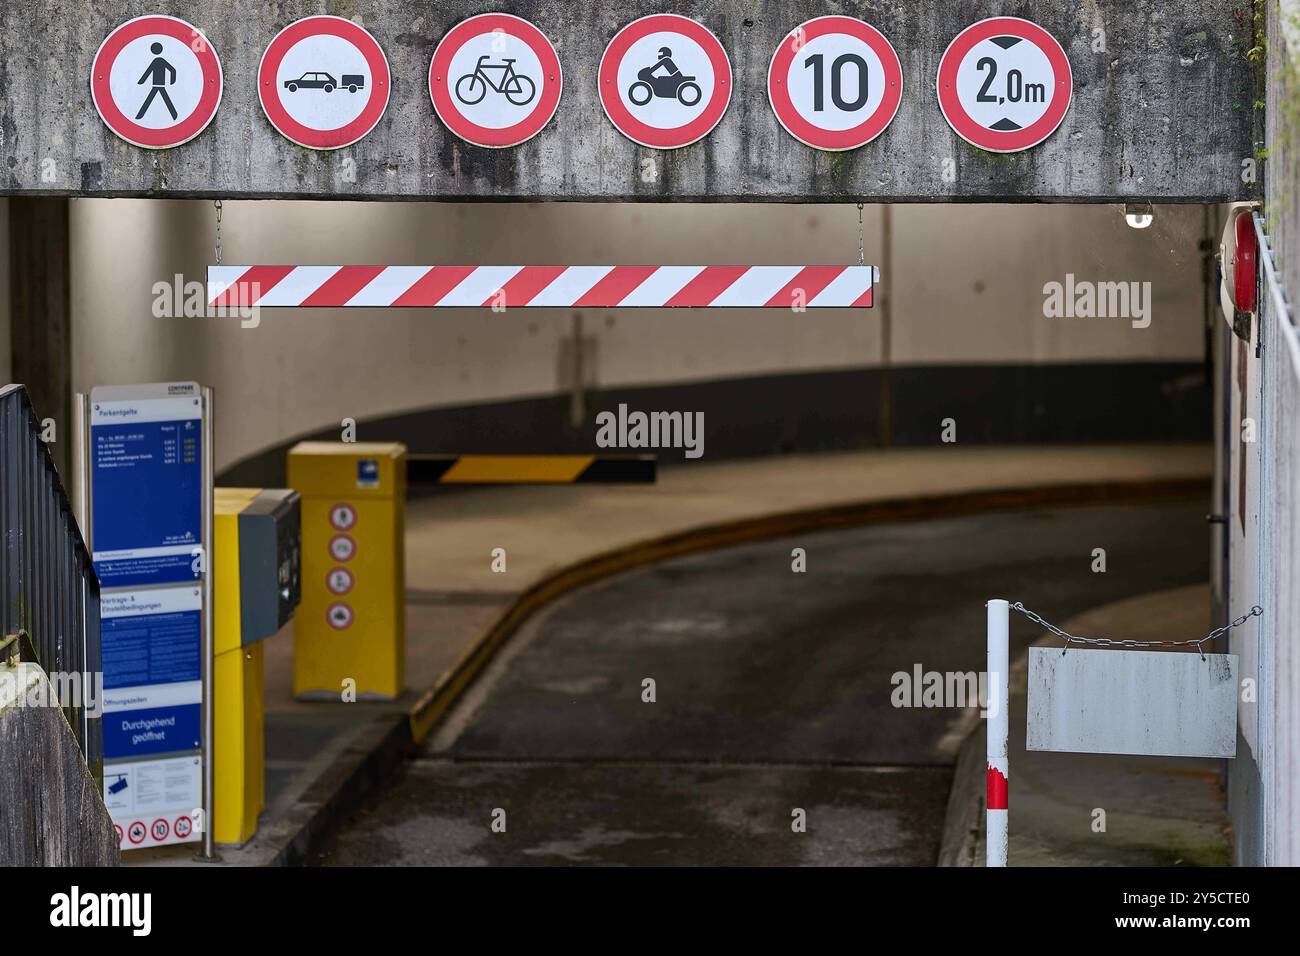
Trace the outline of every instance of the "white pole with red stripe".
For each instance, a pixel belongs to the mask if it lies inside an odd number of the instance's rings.
[[[987,721],[986,810],[986,867],[1003,867],[1007,865],[1008,816],[1008,745],[1009,723],[1008,704],[1009,674],[1008,601],[994,598],[987,603],[987,675],[988,697],[986,704]]]
[[[212,308],[413,307],[488,307],[500,310],[519,307],[608,308],[624,307],[751,308],[809,309],[870,307],[878,270],[872,265],[716,266],[358,266],[221,265],[208,267],[207,302]]]

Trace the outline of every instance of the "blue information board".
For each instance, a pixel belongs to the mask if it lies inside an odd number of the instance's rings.
[[[204,596],[205,446],[203,430],[207,421],[201,390],[196,383],[96,388],[90,395],[87,459],[90,544],[101,585],[102,664],[104,672],[103,738],[105,799],[125,850],[200,839],[203,758]]]
[[[195,554],[201,543],[202,519],[202,402],[196,393],[193,397],[178,395],[146,400],[92,400],[90,462],[94,564],[103,588],[197,581],[203,575]]]
[[[194,587],[153,591],[114,593],[102,601],[102,642],[105,649],[104,685],[107,690],[140,685],[201,680],[201,593]]]

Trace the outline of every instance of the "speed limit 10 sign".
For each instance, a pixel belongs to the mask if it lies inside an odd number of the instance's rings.
[[[1015,152],[1032,148],[1045,140],[1059,127],[1069,108],[1072,92],[1072,74],[1067,56],[1057,39],[1037,24],[1015,17],[995,17],[976,23],[962,31],[949,45],[941,60],[936,81],[938,100],[944,116],[955,132],[970,144],[990,152]]]
[[[773,55],[768,71],[768,92],[773,111],[784,128],[807,146],[828,151],[844,151],[863,146],[881,134],[897,113],[902,97],[902,66],[895,49],[877,29],[859,19],[838,15],[815,18],[802,24],[785,36]]]

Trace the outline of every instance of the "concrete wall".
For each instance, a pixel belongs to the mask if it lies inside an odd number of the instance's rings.
[[[1238,864],[1295,866],[1300,863],[1300,652],[1295,638],[1300,629],[1300,465],[1300,340],[1295,333],[1292,316],[1274,306],[1267,283],[1261,285],[1260,319],[1252,343],[1237,343],[1233,374],[1233,424],[1252,418],[1259,424],[1259,440],[1253,444],[1229,443],[1234,462],[1229,498],[1234,508],[1230,563],[1230,616],[1244,613],[1255,602],[1265,608],[1261,619],[1234,635],[1231,648],[1242,655],[1242,675],[1258,681],[1258,702],[1241,704],[1239,718],[1242,739],[1230,772],[1229,802]],[[1267,3],[1268,29],[1265,211],[1279,277],[1288,301],[1294,304],[1300,285],[1300,123],[1300,2]]]
[[[557,45],[565,86],[555,119],[525,145],[497,150],[468,146],[443,127],[431,110],[427,80],[432,49],[452,25],[469,15],[501,9],[499,0],[427,0],[421,3],[351,0],[283,4],[252,0],[166,0],[146,9],[133,0],[67,4],[30,0],[0,6],[0,190],[147,195],[565,199],[877,199],[1051,198],[1089,202],[1117,197],[1190,201],[1248,198],[1255,190],[1238,176],[1242,158],[1251,154],[1253,65],[1243,55],[1253,44],[1254,22],[1242,0],[960,0],[829,5],[819,0],[678,0],[671,8],[711,27],[728,51],[734,75],[732,105],[713,132],[701,142],[668,154],[640,148],[614,130],[599,106],[595,76],[605,45],[622,26],[662,6],[613,0],[512,0],[509,11],[537,23]],[[986,154],[963,142],[944,121],[933,90],[938,63],[949,42],[967,25],[998,14],[1029,16],[1053,34],[1067,51],[1075,83],[1071,109],[1057,132],[1037,149],[1017,155]],[[836,11],[863,16],[888,36],[903,62],[904,94],[898,115],[879,139],[853,152],[830,154],[804,147],[780,127],[767,101],[766,73],[773,52],[788,33],[805,20]],[[321,154],[292,145],[272,128],[259,106],[254,78],[265,46],[280,29],[309,12],[354,18],[372,31],[388,56],[394,83],[387,113],[373,132],[353,147]],[[222,59],[225,81],[221,106],[211,127],[187,145],[157,152],[128,146],[107,130],[91,106],[87,80],[97,47],[117,24],[148,11],[183,16],[204,31]],[[655,161],[658,175],[644,176],[647,159]]]
[[[119,861],[118,838],[101,796],[100,786],[88,771],[70,727],[59,708],[33,704],[52,699],[53,691],[44,672],[36,664],[24,663],[12,669],[0,665],[0,866],[117,866]]]
[[[363,421],[417,409],[447,408],[566,393],[573,384],[574,315],[564,310],[391,310],[271,310],[256,328],[242,329],[236,320],[154,317],[152,285],[178,274],[199,282],[213,257],[214,211],[207,201],[89,200],[73,204],[74,381],[80,391],[101,384],[194,378],[216,387],[219,422],[217,453],[221,469],[281,441],[353,418]],[[1199,266],[1200,209],[1162,206],[1152,227],[1139,232],[1125,225],[1120,206],[897,206],[893,219],[893,274],[882,278],[893,302],[891,363],[899,367],[1010,366],[1062,363],[1185,363],[1195,371],[1205,352]],[[224,262],[313,263],[829,263],[857,261],[857,211],[853,205],[383,204],[228,202],[223,217]],[[708,382],[761,375],[871,368],[881,365],[882,309],[820,312],[643,310],[583,314],[584,364],[588,386],[604,388]],[[1043,285],[1077,279],[1150,281],[1154,303],[1150,328],[1136,329],[1125,319],[1044,318]],[[881,208],[865,208],[865,249],[868,262],[881,261]],[[874,393],[847,398],[874,405]]]
[[[9,260],[8,200],[0,196],[0,384],[9,384],[12,369],[11,361],[10,322]]]

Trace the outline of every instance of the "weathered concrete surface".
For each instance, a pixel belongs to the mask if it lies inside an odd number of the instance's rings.
[[[940,767],[882,768],[848,766],[627,764],[472,763],[422,759],[413,762],[384,800],[312,861],[318,865],[415,866],[564,866],[569,865],[698,866],[929,866],[934,862],[951,771]],[[488,825],[493,808],[507,809],[505,833],[493,833]],[[792,807],[806,810],[807,832],[792,831]]]
[[[36,664],[24,663],[13,669],[0,665],[0,866],[46,865],[115,866],[119,861],[118,839],[94,778],[88,771],[75,738],[60,709],[47,706],[33,706],[26,702],[50,700],[54,693],[44,672]]]
[[[508,643],[435,731],[406,775],[344,828],[319,859],[328,864],[455,865],[607,864],[818,865],[934,864],[938,860],[948,783],[957,748],[979,721],[973,708],[894,706],[895,672],[978,672],[984,663],[983,601],[996,592],[1039,602],[1038,610],[1067,617],[1090,606],[1151,589],[1205,581],[1204,504],[1195,502],[1042,509],[800,535],[662,562],[573,592],[536,615]],[[1011,633],[1017,652],[1041,632],[1018,618]],[[1092,574],[1087,557],[1098,544],[1107,547],[1109,573]],[[806,548],[807,573],[791,573],[791,547]],[[807,834],[789,828],[794,806],[807,810]],[[498,806],[507,812],[506,833],[491,832],[491,813]],[[656,703],[641,702],[641,681],[656,680]]]
[[[1041,2],[946,0],[927,3],[722,0],[681,0],[673,10],[702,21],[723,40],[735,73],[736,93],[720,125],[700,143],[668,154],[638,147],[616,131],[601,111],[593,77],[606,42],[626,23],[659,8],[607,0],[474,0],[415,4],[360,0],[281,5],[254,0],[165,0],[149,10],[183,17],[204,30],[222,58],[226,91],[217,117],[203,135],[179,148],[155,153],[117,140],[95,113],[88,89],[89,66],[101,41],[115,25],[144,12],[137,3],[7,0],[0,8],[0,193],[38,192],[120,196],[702,200],[1110,200],[1125,197],[1163,201],[1248,199],[1255,186],[1241,182],[1241,163],[1253,154],[1255,66],[1245,56],[1254,43],[1254,20],[1247,0],[1045,0]],[[933,90],[938,61],[950,40],[969,23],[1000,14],[1031,17],[1057,36],[1069,55],[1075,82],[1073,106],[1059,130],[1041,147],[1011,157],[983,153],[960,140],[942,119]],[[883,30],[904,64],[904,99],[896,120],[878,140],[849,154],[824,154],[801,145],[779,126],[768,103],[765,72],[776,45],[791,28],[815,16],[841,12],[860,16]],[[531,19],[556,43],[564,72],[564,92],[555,119],[534,139],[516,148],[495,150],[469,146],[447,132],[432,112],[426,73],[435,44],[452,25],[468,15],[502,9]],[[386,116],[369,136],[350,148],[322,154],[294,146],[273,130],[257,102],[254,78],[263,49],[277,31],[300,16],[317,12],[350,17],[372,30],[389,58],[394,87]],[[656,176],[645,182],[642,161],[654,157]]]

